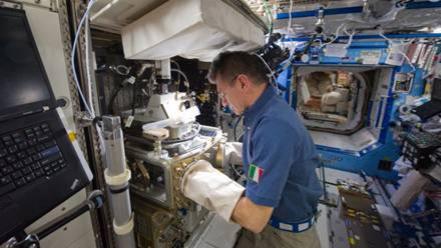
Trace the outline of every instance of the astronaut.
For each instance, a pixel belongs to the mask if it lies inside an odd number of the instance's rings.
[[[318,164],[318,156],[311,138],[295,112],[284,100],[277,95],[269,82],[265,66],[258,56],[244,52],[223,52],[214,59],[209,72],[209,79],[215,84],[224,105],[228,105],[236,114],[244,116],[245,133],[243,137],[242,160],[246,178],[245,188],[216,170],[207,161],[199,161],[184,175],[183,194],[209,209],[218,213],[228,221],[233,221],[242,226],[243,230],[236,247],[321,247],[314,224],[316,216],[318,200],[322,192],[315,170]]]

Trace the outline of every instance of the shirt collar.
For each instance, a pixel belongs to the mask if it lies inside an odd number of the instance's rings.
[[[261,111],[262,108],[270,101],[272,97],[276,95],[275,91],[271,85],[267,85],[266,89],[263,92],[253,104],[245,110],[243,114],[244,116],[244,125],[248,127],[250,127],[254,121],[255,119]]]

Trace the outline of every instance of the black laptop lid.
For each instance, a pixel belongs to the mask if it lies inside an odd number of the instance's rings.
[[[15,116],[42,110],[45,105],[51,108],[55,106],[55,100],[45,71],[42,63],[34,40],[24,11],[4,8],[0,8],[0,121]]]

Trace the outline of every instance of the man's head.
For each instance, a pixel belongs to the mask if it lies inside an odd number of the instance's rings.
[[[267,70],[261,59],[256,55],[250,54],[246,52],[237,51],[235,52],[222,52],[214,59],[211,65],[208,76],[210,82],[215,83],[223,105],[228,105],[236,114],[240,114],[256,100],[267,86],[268,82]]]

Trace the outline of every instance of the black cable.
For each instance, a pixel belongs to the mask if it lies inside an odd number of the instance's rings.
[[[136,79],[132,86],[132,94],[133,92],[132,100],[131,111],[132,109],[131,113],[131,116],[134,116],[135,115],[135,111],[136,95],[136,89],[137,81]]]
[[[121,84],[121,85],[117,86],[119,87],[115,89],[111,96],[109,101],[108,110],[110,114],[114,114],[114,107],[113,109],[114,102],[118,94],[124,87],[125,86]]]
[[[243,116],[243,114],[241,114],[238,118],[235,124],[234,123],[233,131],[233,135],[234,141],[237,141],[237,135],[236,133],[238,125],[240,122]]]
[[[322,34],[323,30],[323,27],[320,25],[316,25],[314,34],[312,36],[308,42],[303,50],[295,55],[294,58],[295,61],[300,61],[302,56],[307,53],[312,45],[316,39],[318,35]]]
[[[136,93],[138,88],[142,88],[144,86],[140,85],[143,81],[142,80],[144,74],[147,68],[148,67],[141,67],[138,73],[136,74],[134,84],[133,82],[132,88],[133,86],[132,91],[133,95],[132,97],[131,112],[131,116],[134,116],[135,114],[135,109],[137,97],[136,98],[137,94]],[[151,72],[152,74],[148,77],[151,78],[153,74],[153,71]],[[150,81],[151,80],[147,81],[150,82]],[[142,101],[141,104],[142,106]]]
[[[302,56],[308,52],[311,46],[315,40],[317,36],[317,33],[314,33],[310,40],[308,42],[304,49],[300,52],[295,55],[294,58],[295,61],[300,61]]]

